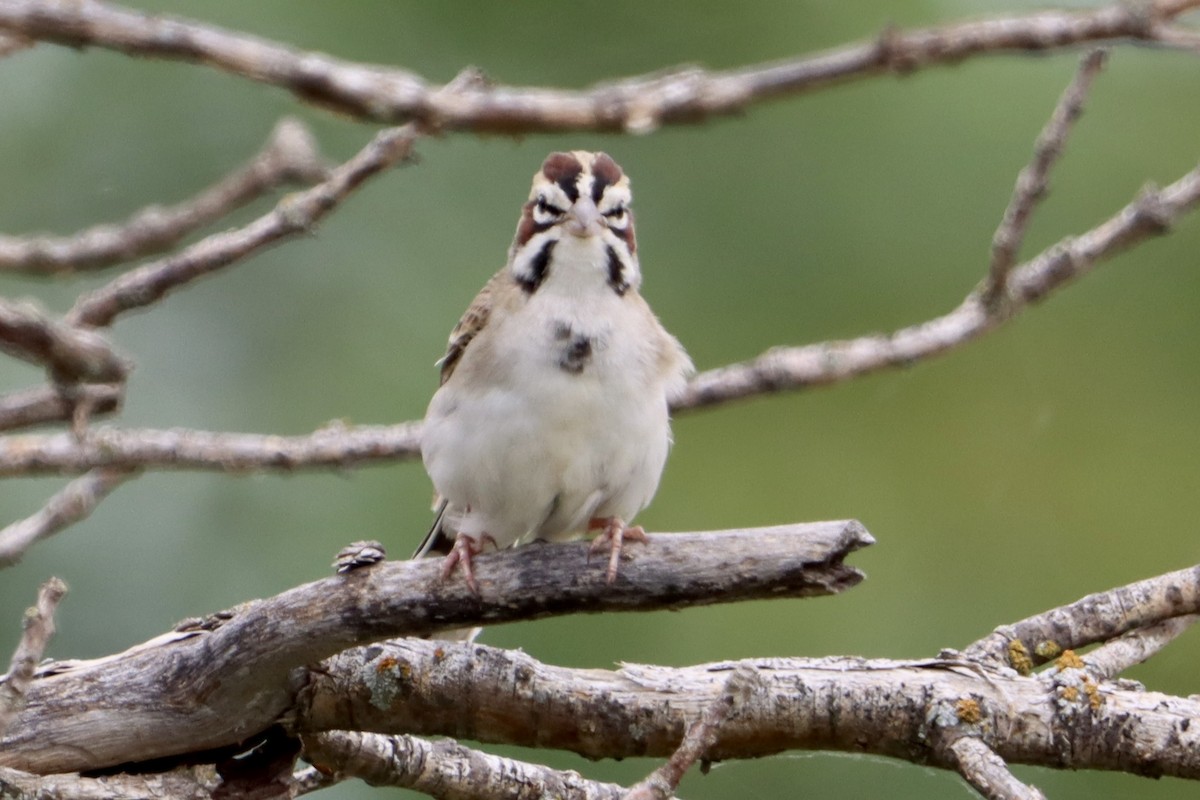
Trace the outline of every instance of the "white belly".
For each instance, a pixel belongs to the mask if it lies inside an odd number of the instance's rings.
[[[498,322],[494,351],[503,356],[486,362],[487,352],[468,353],[449,381],[435,394],[427,413],[422,445],[424,462],[438,493],[449,501],[454,531],[473,536],[490,535],[503,547],[526,538],[562,539],[582,535],[590,517],[618,516],[627,522],[650,502],[657,487],[670,444],[665,381],[657,378],[644,330],[620,324],[620,314],[607,314],[594,303],[566,314],[561,299],[553,305],[530,302],[519,315]],[[478,363],[466,363],[472,354]]]

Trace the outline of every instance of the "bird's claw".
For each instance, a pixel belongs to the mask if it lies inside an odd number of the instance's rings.
[[[607,517],[589,519],[589,530],[600,529],[600,533],[592,542],[589,548],[589,556],[609,549],[609,560],[606,576],[606,583],[611,585],[617,576],[621,551],[625,540],[649,544],[649,539],[641,526],[627,526],[619,517]]]
[[[441,579],[446,580],[452,575],[456,567],[461,568],[466,583],[470,591],[477,596],[480,594],[473,567],[473,558],[482,552],[486,543],[491,543],[493,547],[498,549],[497,541],[490,535],[485,533],[477,538],[460,533],[456,538],[454,544],[444,560],[441,571]]]

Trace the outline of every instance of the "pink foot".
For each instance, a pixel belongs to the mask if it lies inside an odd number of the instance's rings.
[[[460,533],[456,538],[452,548],[445,558],[441,571],[441,577],[444,581],[452,575],[456,567],[461,567],[467,585],[473,594],[479,595],[479,588],[474,575],[473,564],[473,558],[482,552],[485,544],[490,542],[494,548],[498,548],[496,541],[490,534],[485,533],[477,539]]]
[[[607,547],[610,551],[609,560],[605,583],[612,584],[617,576],[621,550],[625,539],[648,544],[649,540],[641,526],[627,527],[619,517],[607,517],[605,518],[592,518],[587,525],[589,530],[601,529],[601,533],[594,539],[589,549],[589,554],[603,552]]]

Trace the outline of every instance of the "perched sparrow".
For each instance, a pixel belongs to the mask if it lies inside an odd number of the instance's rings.
[[[471,589],[478,591],[471,562],[487,542],[501,548],[535,539],[566,540],[600,529],[593,551],[611,547],[607,580],[614,580],[623,538],[646,540],[643,530],[626,524],[652,500],[671,444],[667,402],[683,388],[693,365],[678,341],[663,328],[638,291],[641,282],[627,177],[608,154],[578,151],[550,154],[535,177],[504,267],[489,280],[453,331],[441,366],[441,386],[432,398],[423,424],[422,457],[439,497],[436,521],[416,555],[446,553],[443,578],[460,566]]]

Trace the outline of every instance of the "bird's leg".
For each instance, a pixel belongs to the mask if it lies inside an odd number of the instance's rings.
[[[490,542],[494,548],[498,548],[497,542],[490,534],[484,533],[478,538],[460,533],[456,538],[453,546],[445,558],[441,571],[442,580],[448,579],[453,573],[456,567],[461,567],[467,586],[477,597],[480,593],[474,574],[473,565],[473,558],[482,552],[485,544]]]
[[[611,585],[615,580],[618,570],[620,555],[624,540],[630,540],[649,544],[649,540],[641,526],[627,527],[619,517],[591,518],[588,524],[588,531],[599,529],[600,533],[593,541],[589,549],[589,554],[601,552],[606,548],[610,549],[609,563],[607,571],[606,582]]]

